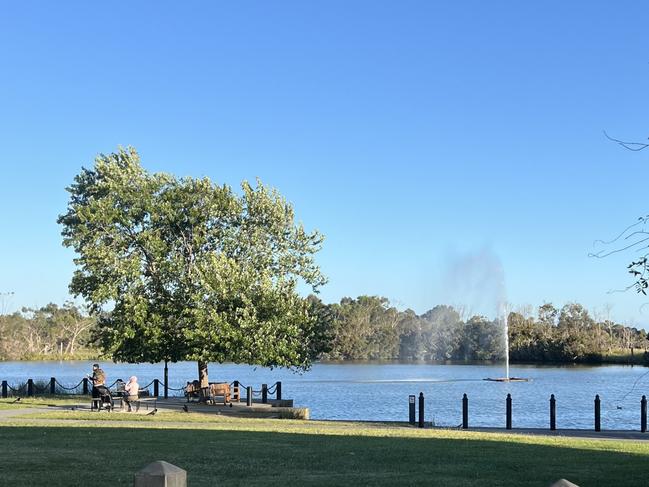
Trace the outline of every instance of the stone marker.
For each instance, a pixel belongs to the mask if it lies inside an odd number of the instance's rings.
[[[187,476],[186,471],[176,466],[164,461],[157,461],[148,465],[134,475],[134,487],[186,487],[187,483]]]
[[[560,479],[560,480],[552,484],[550,487],[580,487],[575,484],[564,479]]]

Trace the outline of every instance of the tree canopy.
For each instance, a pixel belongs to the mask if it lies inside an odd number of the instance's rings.
[[[76,267],[70,287],[73,294],[83,296],[99,318],[97,339],[102,348],[116,359],[130,362],[196,360],[204,364],[208,362],[229,362],[306,369],[319,352],[312,345],[321,332],[311,302],[298,294],[299,283],[316,292],[326,281],[315,261],[315,255],[322,245],[323,237],[318,231],[307,232],[301,224],[296,224],[293,207],[276,191],[257,181],[256,187],[242,181],[240,195],[227,185],[217,185],[207,178],[176,177],[166,173],[149,173],[142,166],[134,148],[120,149],[115,153],[97,156],[93,169],[83,168],[69,188],[70,198],[67,211],[59,217],[64,245],[74,249]]]

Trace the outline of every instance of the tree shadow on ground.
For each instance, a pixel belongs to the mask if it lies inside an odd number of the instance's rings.
[[[163,459],[188,471],[188,483],[191,487],[222,485],[234,486],[342,485],[526,486],[545,487],[560,478],[566,478],[581,486],[647,486],[649,445],[635,448],[643,453],[628,453],[589,449],[588,443],[574,442],[575,447],[540,445],[478,439],[457,439],[349,436],[263,432],[96,427],[0,427],[4,455],[0,456],[1,485],[94,486],[132,485],[134,473],[149,463]]]

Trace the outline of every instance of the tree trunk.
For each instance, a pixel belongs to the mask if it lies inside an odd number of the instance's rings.
[[[200,401],[206,401],[209,395],[208,392],[209,385],[208,372],[208,363],[203,361],[198,361],[198,378],[201,390]]]

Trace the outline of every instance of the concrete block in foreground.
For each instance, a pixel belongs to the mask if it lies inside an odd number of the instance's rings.
[[[552,484],[550,487],[580,487],[575,484],[564,479],[560,479],[560,480]]]
[[[148,465],[134,475],[134,487],[186,487],[187,483],[187,476],[186,471],[176,466],[164,461],[157,461]]]

